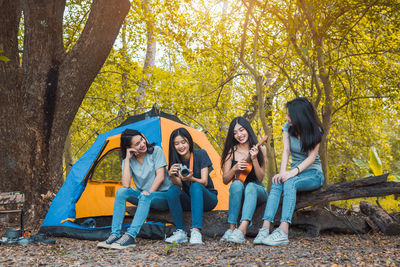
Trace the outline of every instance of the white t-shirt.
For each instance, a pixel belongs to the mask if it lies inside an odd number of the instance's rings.
[[[167,164],[162,148],[158,146],[154,146],[154,150],[152,154],[146,153],[143,163],[141,165],[134,156],[130,160],[130,169],[132,178],[136,188],[142,191],[144,190],[148,191],[153,183],[155,179],[157,169],[163,168],[165,173],[165,177],[163,182],[160,186],[157,191],[167,191],[172,184],[170,180],[167,172],[165,167]],[[122,162],[122,170],[123,168],[125,159]]]

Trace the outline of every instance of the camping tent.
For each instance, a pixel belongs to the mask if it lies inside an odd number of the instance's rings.
[[[102,239],[109,232],[115,194],[118,189],[122,186],[120,182],[121,172],[121,162],[119,157],[120,143],[120,135],[126,128],[138,130],[144,134],[150,143],[154,142],[162,147],[168,161],[169,137],[172,131],[180,127],[186,128],[190,133],[196,146],[206,150],[213,164],[214,170],[210,173],[215,187],[218,191],[218,204],[216,210],[228,210],[228,188],[222,183],[220,157],[208,140],[204,133],[184,124],[175,116],[154,109],[143,114],[130,117],[118,127],[107,132],[99,135],[94,143],[87,151],[72,167],[64,183],[55,197],[43,222],[40,231],[49,235],[70,237],[95,240]]]

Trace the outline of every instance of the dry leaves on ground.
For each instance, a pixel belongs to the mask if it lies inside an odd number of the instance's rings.
[[[180,266],[203,265],[218,265],[222,266],[235,265],[286,266],[313,266],[317,264],[331,266],[351,266],[358,265],[369,266],[373,265],[386,266],[400,266],[400,236],[365,235],[366,240],[362,239],[355,235],[331,235],[326,234],[315,238],[293,238],[288,246],[272,247],[259,245],[254,246],[250,237],[245,244],[229,244],[220,242],[216,239],[207,238],[201,246],[192,246],[188,244],[171,246],[162,241],[137,239],[137,246],[123,251],[119,251],[96,248],[97,242],[64,238],[56,238],[56,245],[31,244],[26,246],[0,244],[0,266],[42,265],[61,266],[69,265],[80,266],[103,266],[150,265],[155,266],[176,265]]]

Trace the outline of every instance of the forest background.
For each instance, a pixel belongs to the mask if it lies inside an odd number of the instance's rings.
[[[63,149],[63,164],[59,161],[56,174],[46,178],[53,180],[42,191],[42,198],[52,197],[71,167],[94,141],[97,135],[117,126],[130,115],[142,113],[155,106],[167,113],[175,114],[186,123],[205,132],[217,151],[221,152],[230,121],[237,116],[245,116],[252,124],[258,136],[269,135],[266,186],[274,173],[278,172],[282,147],[281,130],[286,120],[285,103],[297,96],[305,96],[311,100],[319,115],[326,134],[321,145],[320,153],[327,184],[357,179],[372,173],[376,175],[390,171],[392,180],[399,180],[400,168],[400,129],[399,125],[400,97],[399,82],[400,64],[400,2],[393,0],[373,1],[335,0],[273,0],[267,1],[217,0],[133,0],[106,61],[83,98],[72,122],[67,124],[69,131]],[[93,9],[92,1],[84,0],[66,1],[62,24],[62,43],[67,54],[77,46]],[[18,29],[18,47],[21,58],[24,52],[25,22],[22,15]],[[398,209],[398,200],[391,196],[381,200],[386,209]],[[8,62],[7,52],[0,51],[1,60]]]

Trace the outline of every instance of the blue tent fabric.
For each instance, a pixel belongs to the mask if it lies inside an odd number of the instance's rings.
[[[150,117],[150,118],[127,125],[113,129],[109,131],[99,135],[94,143],[72,167],[64,183],[53,200],[48,212],[42,224],[41,231],[47,232],[43,229],[47,229],[56,227],[81,229],[93,231],[94,229],[87,228],[72,222],[68,221],[61,224],[63,220],[76,217],[75,205],[79,199],[85,188],[85,177],[99,154],[107,138],[121,133],[126,129],[135,129],[143,133],[150,143],[154,142],[161,147],[161,132],[160,119],[157,117]]]

